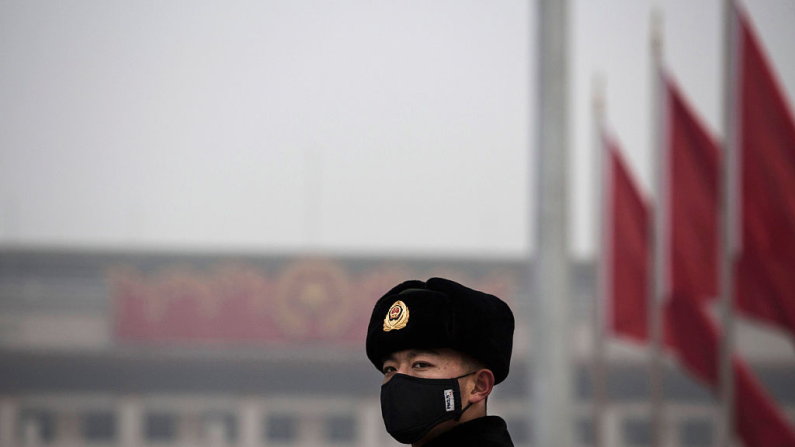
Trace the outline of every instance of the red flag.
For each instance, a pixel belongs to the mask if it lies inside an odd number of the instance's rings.
[[[682,363],[698,378],[715,390],[719,384],[717,354],[719,331],[707,315],[704,307],[694,300],[680,297],[669,301],[666,307],[666,327],[670,332],[670,340]],[[751,370],[739,357],[733,358],[736,430],[745,445],[749,447],[786,446],[790,447],[795,446],[795,435],[784,417],[762,387],[755,379]]]
[[[665,346],[680,357],[685,367],[714,390],[718,384],[718,331],[706,313],[706,300],[715,296],[718,288],[718,207],[720,154],[717,146],[672,83],[667,82],[669,102],[670,209],[671,247],[671,291],[664,309]],[[647,301],[650,272],[649,255],[650,251],[649,224],[652,214],[632,180],[615,144],[609,147],[608,237],[609,290],[612,301],[610,328],[616,333],[644,341],[648,340]],[[736,431],[747,446],[795,446],[795,435],[773,401],[755,379],[749,367],[738,358],[734,358],[735,384]]]
[[[668,78],[666,82],[668,102],[670,175],[669,190],[671,241],[671,290],[665,308],[666,345],[680,357],[685,367],[693,374],[714,389],[718,387],[718,331],[706,312],[706,303],[718,294],[718,256],[720,172],[721,158],[718,146],[693,112],[676,86]],[[795,435],[773,401],[755,379],[751,369],[736,356],[733,360],[735,404],[736,430],[747,446],[795,446]]]
[[[669,195],[671,240],[670,245],[671,291],[673,297],[690,297],[703,301],[714,298],[718,292],[718,205],[720,156],[718,146],[687,103],[678,89],[670,79],[666,79],[668,114],[668,155],[670,162]]]
[[[747,18],[740,16],[740,129],[739,148],[741,157],[742,251],[737,268],[737,304],[742,311],[795,333],[795,225],[795,121],[769,62]]]
[[[634,182],[615,142],[606,142],[609,155],[608,164],[607,200],[609,201],[606,226],[607,242],[608,288],[611,299],[608,312],[610,320],[609,327],[614,333],[630,337],[643,342],[648,338],[647,312],[647,303],[649,272],[649,221],[651,213]]]

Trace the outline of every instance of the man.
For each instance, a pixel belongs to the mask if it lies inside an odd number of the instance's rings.
[[[388,292],[376,303],[369,323],[366,344],[368,358],[384,376],[381,392],[382,414],[387,431],[399,442],[417,447],[471,446],[484,447],[513,446],[504,420],[496,416],[486,416],[487,399],[493,388],[508,376],[514,328],[514,317],[509,307],[497,297],[471,289],[447,279],[432,278],[425,282],[413,280],[402,283]]]

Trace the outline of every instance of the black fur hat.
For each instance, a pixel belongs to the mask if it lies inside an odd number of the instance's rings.
[[[377,301],[370,319],[366,342],[367,356],[380,372],[385,358],[394,352],[409,349],[434,349],[449,348],[469,355],[485,364],[494,374],[496,383],[502,382],[509,372],[515,322],[513,314],[507,304],[495,296],[471,289],[453,281],[441,278],[432,278],[425,282],[414,280],[404,282],[392,289]]]

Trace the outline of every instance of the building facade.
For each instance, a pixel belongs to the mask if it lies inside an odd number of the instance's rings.
[[[361,447],[397,445],[384,431],[379,404],[380,375],[367,360],[363,350],[366,327],[374,301],[395,284],[408,278],[448,277],[504,298],[518,315],[514,357],[510,378],[496,388],[488,410],[504,417],[518,446],[532,446],[532,346],[544,340],[530,340],[533,309],[531,266],[521,260],[271,256],[4,249],[0,259],[0,446],[164,446],[332,446]],[[648,354],[643,347],[615,340],[608,345],[608,402],[604,408],[604,434],[613,446],[649,445]],[[578,443],[584,446],[593,443],[591,376],[594,265],[574,262],[571,332],[576,403],[574,408]],[[709,391],[687,377],[673,362],[666,363],[665,438],[669,446],[710,445],[713,437],[714,401]],[[739,338],[746,341],[751,364],[772,395],[795,420],[795,363],[789,343],[771,343],[762,330]]]

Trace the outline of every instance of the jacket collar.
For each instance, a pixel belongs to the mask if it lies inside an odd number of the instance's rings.
[[[513,443],[507,430],[507,426],[504,420],[497,416],[485,416],[463,423],[440,435],[426,444],[425,447],[443,447],[447,446],[464,447],[513,447]]]

